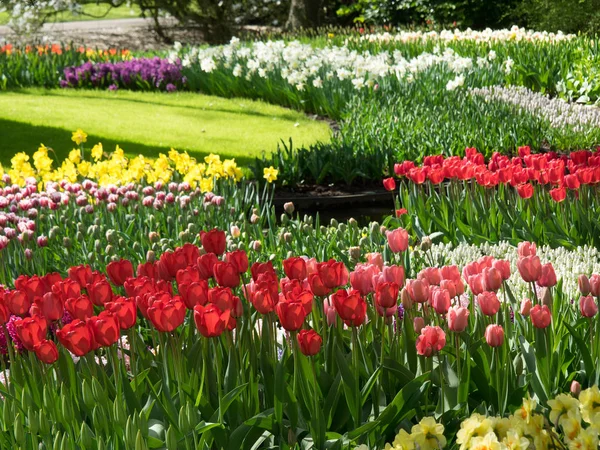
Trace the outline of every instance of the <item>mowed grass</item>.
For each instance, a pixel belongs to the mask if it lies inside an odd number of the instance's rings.
[[[55,150],[56,156],[62,160],[74,146],[71,137],[71,132],[81,127],[88,135],[88,147],[101,141],[106,151],[112,151],[118,143],[128,155],[142,154],[152,158],[173,148],[190,153],[199,160],[210,153],[220,154],[223,158],[235,158],[239,164],[248,164],[264,152],[274,151],[281,140],[288,142],[291,137],[294,147],[329,140],[331,132],[326,122],[313,120],[298,112],[257,101],[242,99],[226,99],[193,93],[155,93],[124,91],[60,90],[25,89],[15,91],[0,92],[0,163],[7,164],[15,153],[23,151],[29,154],[35,152],[41,143]]]
[[[83,21],[111,19],[135,18],[140,16],[140,9],[134,5],[130,6],[124,5],[112,8],[105,4],[100,5],[92,4],[84,4],[82,7],[82,14],[76,14],[69,12],[63,12],[58,14],[51,19],[50,22],[60,22]],[[0,12],[0,25],[4,25],[8,23],[10,17],[7,12]]]

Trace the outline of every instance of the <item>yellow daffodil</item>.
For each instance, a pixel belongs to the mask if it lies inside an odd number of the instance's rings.
[[[414,450],[415,448],[414,442],[412,436],[403,429],[401,429],[395,438],[392,444],[386,444],[385,450]]]
[[[583,420],[588,423],[592,423],[592,416],[600,413],[600,392],[599,387],[595,385],[590,388],[582,391],[581,392],[579,397],[581,413]]]
[[[86,142],[87,140],[87,136],[88,136],[82,129],[78,129],[72,133],[72,141],[79,145]]]
[[[492,424],[492,420],[480,414],[476,413],[461,423],[461,427],[457,434],[457,443],[461,444],[460,449],[463,450],[468,449],[472,438],[475,437],[483,437],[493,431]]]
[[[102,157],[104,152],[103,149],[102,143],[97,143],[91,150],[91,154],[92,158],[96,161],[99,161]]]
[[[560,394],[554,399],[548,401],[548,405],[551,409],[549,417],[551,422],[555,425],[558,425],[559,418],[565,415],[571,415],[579,420],[579,401],[575,398],[570,395],[564,394]]]
[[[263,178],[269,183],[271,183],[277,180],[277,178],[279,171],[271,166],[271,167],[263,169]]]
[[[530,443],[528,439],[520,434],[513,430],[509,430],[506,435],[502,442],[507,450],[528,450]]]
[[[582,429],[577,437],[571,441],[568,445],[569,450],[597,450],[599,445],[598,440],[598,435],[594,430],[590,429]]]
[[[425,417],[416,425],[412,427],[411,434],[413,440],[420,450],[437,450],[446,446],[446,439],[443,434],[444,430],[444,426],[436,422],[434,418],[430,417]]]
[[[69,154],[69,155],[68,159],[74,164],[79,164],[81,161],[81,151],[78,149],[73,149]]]

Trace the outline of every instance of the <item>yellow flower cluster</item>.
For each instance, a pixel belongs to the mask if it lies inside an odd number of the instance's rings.
[[[554,399],[548,401],[549,423],[541,413],[536,413],[537,403],[532,399],[524,399],[522,406],[508,417],[489,417],[476,413],[463,421],[456,437],[456,443],[459,450],[546,450],[556,448],[562,448],[570,450],[598,450],[600,429],[600,391],[597,385],[581,392],[578,399],[568,394],[560,394]],[[445,428],[430,417],[426,417],[408,433],[401,429],[392,444],[386,444],[385,450],[428,450],[441,449],[447,444],[443,434]]]
[[[66,180],[72,182],[84,179],[94,180],[102,186],[144,182],[148,183],[176,181],[189,183],[194,188],[198,187],[204,192],[212,191],[216,179],[232,179],[238,182],[244,175],[233,159],[221,160],[218,155],[211,154],[204,158],[204,162],[199,163],[186,152],[181,153],[171,148],[167,155],[161,153],[155,160],[140,155],[131,159],[126,157],[123,150],[119,146],[110,154],[106,154],[100,142],[91,149],[86,150],[82,148],[73,149],[59,167],[54,168],[54,161],[49,155],[50,149],[43,145],[33,154],[33,166],[28,155],[22,152],[12,158],[10,168],[5,171],[0,164],[0,177],[6,173],[10,176],[11,182],[23,186],[27,178],[33,177],[43,186],[46,182]],[[73,141],[80,146],[86,142],[87,136],[83,131],[77,130],[73,135]]]

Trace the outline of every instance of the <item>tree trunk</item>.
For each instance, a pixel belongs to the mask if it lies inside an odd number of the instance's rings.
[[[302,28],[316,28],[319,24],[321,4],[321,0],[291,0],[289,15],[285,28],[289,30],[294,30]]]

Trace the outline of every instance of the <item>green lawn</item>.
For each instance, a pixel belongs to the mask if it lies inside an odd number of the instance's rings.
[[[22,151],[32,154],[43,143],[57,152],[58,157],[64,158],[73,147],[71,132],[79,127],[89,134],[88,141],[89,146],[101,141],[106,151],[118,144],[130,155],[142,154],[153,157],[172,148],[188,152],[199,159],[211,152],[220,154],[223,158],[235,158],[240,164],[247,164],[264,151],[273,151],[281,140],[288,141],[291,137],[295,147],[329,139],[331,131],[326,123],[312,120],[300,113],[265,103],[243,99],[226,99],[193,93],[180,93],[172,94],[123,91],[59,90],[24,89],[16,91],[0,92],[0,163],[7,164],[15,153]]]
[[[64,12],[55,16],[51,21],[56,22],[86,21],[91,20],[111,19],[134,18],[140,16],[140,11],[138,7],[134,5],[130,6],[125,5],[110,9],[108,5],[84,4],[82,9],[84,14],[74,14],[70,12]],[[0,12],[0,25],[4,25],[8,23],[9,18],[9,14],[5,12]]]

